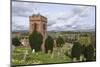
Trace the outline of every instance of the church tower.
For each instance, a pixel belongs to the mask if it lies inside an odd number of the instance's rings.
[[[43,35],[43,38],[46,34],[47,32],[47,18],[39,14],[32,14],[34,15],[30,16],[29,17],[30,24],[28,25],[30,25],[29,28],[30,26],[29,31],[30,34],[35,30],[39,32]]]
[[[41,33],[43,37],[43,45],[42,43],[41,47],[43,51],[45,50],[44,45],[45,40],[47,35],[47,18],[39,14],[34,14],[31,16],[29,16],[29,22],[30,20],[29,27],[29,34],[33,34],[31,33],[35,30]]]

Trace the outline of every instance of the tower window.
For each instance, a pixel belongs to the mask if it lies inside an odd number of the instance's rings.
[[[43,24],[43,32],[45,35],[46,26],[47,25]]]
[[[37,29],[37,25],[38,24],[34,23],[34,28],[35,32]]]
[[[43,24],[43,30],[47,29],[46,28],[45,24]]]

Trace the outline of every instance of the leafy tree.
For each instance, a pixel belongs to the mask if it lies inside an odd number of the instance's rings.
[[[79,42],[74,42],[74,45],[73,45],[71,54],[72,58],[76,58],[79,59],[81,54],[82,54],[82,48]]]
[[[13,39],[12,37],[12,45],[16,46],[20,46],[21,42],[19,41],[18,37],[14,37]]]
[[[62,47],[65,42],[64,42],[63,38],[59,36],[56,41],[57,47]]]
[[[45,53],[48,53],[48,50],[51,50],[51,54],[53,50],[54,41],[52,37],[50,36],[48,36],[45,41]]]
[[[34,48],[36,52],[40,51],[41,49],[41,45],[43,41],[43,37],[42,34],[36,31],[32,31],[34,32],[30,35],[29,36],[29,41],[32,51]]]
[[[91,45],[87,45],[89,46],[85,47],[84,54],[85,59],[86,57],[86,61],[92,61],[94,58],[94,47]]]

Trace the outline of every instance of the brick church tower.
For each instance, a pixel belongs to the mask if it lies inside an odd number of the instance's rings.
[[[40,32],[44,37],[47,31],[47,18],[39,14],[34,14],[31,16],[29,16],[30,25],[29,23],[30,26],[28,27],[30,27],[29,32],[30,34],[35,30],[39,32]]]
[[[29,27],[29,34],[30,34],[35,30],[39,32],[43,35],[43,42],[42,46],[41,46],[44,51],[44,44],[47,33],[47,18],[39,14],[34,14],[31,16],[29,16],[29,22],[30,20]]]

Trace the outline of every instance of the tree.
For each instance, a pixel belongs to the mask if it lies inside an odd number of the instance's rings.
[[[81,47],[83,48],[81,49],[82,51],[83,56],[85,51],[86,46],[83,44]]]
[[[89,46],[85,47],[84,54],[85,59],[86,57],[86,61],[92,61],[94,58],[94,47],[91,45],[87,45]]]
[[[65,42],[64,42],[63,38],[59,36],[56,41],[57,47],[62,47]]]
[[[16,46],[20,46],[21,42],[19,41],[18,37],[14,37],[13,39],[12,37],[12,45]]]
[[[62,37],[60,36],[59,36],[56,41],[56,44],[58,48],[57,47],[57,52],[58,56],[62,56],[63,54],[63,49],[60,47],[63,47],[64,42],[65,43]]]
[[[79,42],[74,42],[74,45],[73,45],[71,54],[72,58],[77,58],[77,61],[79,59],[81,54],[82,54],[82,48]]]
[[[50,36],[48,36],[45,41],[45,53],[48,53],[48,49],[49,51],[50,49],[52,54],[54,43],[54,41],[52,37]]]
[[[36,52],[37,52],[41,50],[41,46],[43,41],[43,37],[42,34],[36,31],[32,31],[34,32],[30,35],[29,36],[29,41],[32,51],[34,48]]]

